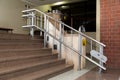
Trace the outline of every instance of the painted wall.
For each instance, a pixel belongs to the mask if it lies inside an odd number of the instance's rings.
[[[28,34],[28,29],[22,28],[23,25],[25,25],[25,20],[20,16],[22,16],[22,12],[20,11],[25,10],[25,7],[26,3],[25,3],[20,0],[0,0],[0,27],[10,28],[14,29],[13,33],[26,34]],[[32,5],[31,7],[33,7]]]
[[[100,41],[100,0],[96,0],[96,40]]]

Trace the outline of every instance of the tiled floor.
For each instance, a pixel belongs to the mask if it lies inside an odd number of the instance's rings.
[[[100,74],[95,70],[97,69],[94,69],[90,71],[77,79],[75,80],[120,80],[120,70],[114,70],[108,69],[108,70],[103,72]]]
[[[96,66],[90,62],[87,61],[87,64],[85,69],[78,71],[71,70],[65,73],[59,75],[55,77],[48,79],[51,80],[120,80],[120,70],[114,70],[106,69],[108,70],[101,73],[101,75],[98,71],[98,68],[95,68]]]
[[[96,67],[97,66],[92,63],[87,61],[87,63],[86,68],[79,71],[70,70],[70,71],[64,73],[49,79],[47,80],[74,80],[83,75],[92,69]]]

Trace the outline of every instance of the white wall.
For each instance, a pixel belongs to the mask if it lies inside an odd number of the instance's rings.
[[[11,28],[15,30],[12,32],[22,34],[28,34],[28,29],[22,28],[21,26],[25,25],[25,21],[24,20],[21,16],[22,16],[22,12],[21,11],[25,9],[25,7],[26,3],[25,3],[20,0],[0,0],[0,27]],[[33,7],[32,5],[31,7]]]
[[[99,42],[100,40],[100,0],[96,0],[96,38]]]

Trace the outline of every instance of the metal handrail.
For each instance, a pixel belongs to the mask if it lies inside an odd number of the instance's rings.
[[[90,59],[90,58],[85,56],[81,54],[79,54],[79,52],[73,48],[67,45],[63,42],[58,39],[52,35],[50,33],[46,32],[47,34],[56,40],[61,43],[65,46],[72,50],[80,56],[81,56],[92,62],[102,68],[102,69],[106,70],[106,68],[102,66],[97,63],[92,61],[92,59]],[[39,29],[44,32],[44,30],[43,29],[38,27],[39,26],[33,26]]]
[[[106,46],[106,45],[98,41],[93,38],[86,35],[80,32],[72,27],[71,27],[68,25],[58,20],[57,20],[54,18],[48,15],[47,15],[43,12],[36,9],[28,9],[30,10],[26,10],[22,11],[23,13],[28,12],[36,11],[43,14],[52,19],[59,23],[63,24],[64,25],[72,30],[73,30],[83,36],[95,42],[104,47]]]
[[[48,15],[43,12],[36,9],[31,9],[22,11],[24,13],[32,13],[33,15],[33,12],[38,13],[36,12],[43,14],[41,15],[45,15],[43,16],[44,18],[44,28],[43,30],[41,26],[41,28],[33,24],[34,23],[33,18],[35,16],[32,16],[31,21],[32,19],[32,24],[30,25],[25,26],[28,27],[32,27],[31,29],[32,29],[31,33],[32,31],[33,33],[33,27],[35,27],[38,29],[39,29],[44,32],[44,36],[46,39],[46,35],[48,35],[55,39],[56,40],[60,43],[60,47],[61,45],[62,44],[70,49],[75,52],[79,55],[82,56],[88,60],[92,62],[100,67],[100,72],[101,70],[101,68],[105,70],[107,69],[104,67],[103,68],[103,63],[99,62],[101,63],[99,64],[88,57],[83,55],[79,53],[80,50],[77,51],[77,50],[72,47],[67,45],[68,44],[64,44],[66,43],[61,40],[62,35],[61,37],[62,32],[61,31],[62,31],[62,27],[61,26],[63,26],[64,28],[64,26],[72,30],[73,31],[77,32],[80,36],[84,36],[86,38],[91,40],[91,43],[93,41],[94,42],[98,44],[99,44],[100,48],[100,53],[103,54],[103,47],[107,46],[106,45],[96,40],[91,37],[90,37],[75,29],[60,21],[55,19],[55,18],[52,17]],[[46,21],[47,19],[51,19],[59,23],[60,24],[60,39],[59,39],[52,35],[48,32],[46,30],[47,28],[46,27],[47,23],[46,25],[47,22]],[[46,40],[45,38],[44,45],[45,47],[46,45]],[[61,49],[61,47],[59,48]],[[61,54],[61,50],[60,51]],[[33,37],[33,34],[32,35]],[[92,46],[92,43],[91,44]]]

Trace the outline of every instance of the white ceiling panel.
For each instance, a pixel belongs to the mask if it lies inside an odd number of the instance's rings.
[[[66,1],[66,3],[78,1],[86,1],[84,0],[21,0],[23,1],[33,5],[38,6],[42,5],[56,3],[54,2]]]

